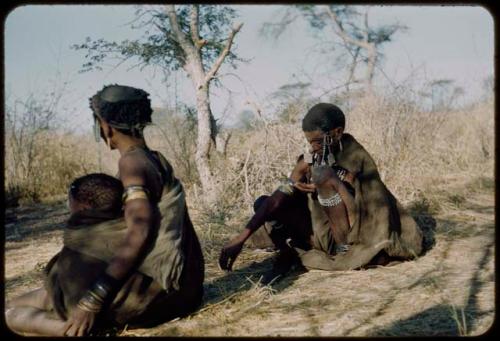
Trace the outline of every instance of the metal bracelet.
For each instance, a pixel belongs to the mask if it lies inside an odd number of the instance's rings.
[[[95,313],[100,311],[102,307],[102,304],[98,303],[96,300],[92,300],[91,298],[92,297],[87,294],[81,299],[80,300],[77,305],[80,309],[91,312]]]
[[[116,280],[107,274],[103,274],[94,284],[91,288],[88,293],[93,296],[101,303],[105,301],[109,294],[117,284]]]
[[[130,200],[137,199],[146,199],[146,201],[149,197],[149,193],[148,190],[144,187],[143,186],[134,185],[132,186],[126,187],[122,196],[122,202],[125,203]]]
[[[101,296],[95,292],[91,290],[91,291],[88,292],[88,297],[91,301],[95,303],[101,304],[105,301],[103,300],[106,298]]]
[[[335,193],[332,197],[324,199],[322,198],[318,195],[318,200],[321,206],[330,207],[336,206],[342,202],[342,199],[339,193]]]
[[[293,184],[292,184],[287,181],[288,182],[281,183],[277,188],[277,190],[287,195],[292,195],[294,192],[294,188]]]
[[[97,309],[101,309],[100,308],[103,304],[103,300],[102,300],[89,291],[80,301],[83,304],[89,307]]]
[[[77,307],[82,310],[94,313],[96,313],[100,312],[101,309],[99,308],[89,307],[81,303],[78,303]]]
[[[350,245],[346,244],[337,244],[339,245],[335,245],[334,249],[336,254],[341,254],[346,252],[350,249]]]
[[[341,181],[344,181],[345,180],[346,172],[347,174],[346,170],[342,169],[340,169],[336,171],[337,175]]]
[[[110,285],[102,280],[101,280],[94,284],[92,291],[104,300],[112,289],[111,285]]]

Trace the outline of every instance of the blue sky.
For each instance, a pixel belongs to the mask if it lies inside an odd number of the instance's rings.
[[[67,92],[62,99],[66,109],[62,115],[72,124],[90,128],[91,122],[87,99],[106,84],[117,83],[141,87],[150,92],[153,105],[173,104],[176,80],[178,100],[190,103],[194,98],[190,82],[182,74],[170,76],[169,86],[163,85],[160,73],[147,70],[129,69],[126,65],[114,69],[111,64],[99,72],[79,73],[80,67],[84,63],[83,52],[70,49],[71,44],[83,42],[86,37],[120,41],[140,36],[141,31],[133,30],[126,24],[134,18],[134,6],[58,5],[30,5],[15,8],[5,20],[5,85],[8,98],[22,98],[30,93],[37,95],[47,90],[54,79],[67,82]],[[470,6],[372,6],[370,13],[370,22],[381,24],[398,22],[409,27],[407,33],[398,33],[393,41],[384,48],[385,60],[383,66],[385,76],[379,75],[381,84],[389,79],[394,82],[402,81],[413,71],[417,74],[416,81],[423,82],[441,78],[452,79],[466,90],[466,99],[471,100],[480,95],[482,80],[493,73],[494,37],[493,18],[485,8]],[[305,24],[299,21],[276,41],[262,38],[257,32],[263,23],[276,17],[284,6],[256,5],[242,5],[234,7],[241,13],[237,21],[245,23],[236,38],[237,50],[242,57],[252,59],[249,63],[240,65],[234,72],[238,77],[228,76],[223,78],[225,87],[234,91],[231,103],[225,90],[215,90],[212,97],[214,114],[219,117],[225,108],[229,108],[227,122],[235,119],[240,111],[248,107],[245,103],[248,99],[265,106],[267,96],[283,84],[295,82],[294,74],[299,74],[302,67],[309,71],[327,69],[323,59],[319,59],[316,55],[303,53],[317,42]],[[221,73],[229,72],[228,68],[222,68]]]

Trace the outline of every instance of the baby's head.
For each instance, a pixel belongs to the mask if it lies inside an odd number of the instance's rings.
[[[75,213],[79,211],[91,209],[115,213],[118,217],[121,213],[122,207],[122,202],[123,186],[120,180],[108,175],[100,173],[93,173],[78,178],[71,183],[68,196],[68,203],[71,213]]]

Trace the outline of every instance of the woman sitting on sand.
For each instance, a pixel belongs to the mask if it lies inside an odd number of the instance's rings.
[[[73,295],[76,301],[68,300],[67,315],[62,314],[48,325],[46,311],[51,297],[42,290],[10,303],[12,307],[29,306],[25,309],[14,308],[7,313],[8,324],[14,330],[46,335],[82,336],[90,333],[96,321],[101,322],[101,317],[109,313],[108,309],[115,300],[130,302],[121,311],[131,312],[115,315],[114,320],[120,324],[155,324],[194,310],[202,302],[204,271],[204,261],[199,242],[188,214],[183,186],[174,175],[172,167],[162,155],[148,148],[143,133],[144,127],[151,122],[152,109],[146,92],[132,87],[115,85],[105,87],[89,100],[95,121],[96,139],[102,138],[110,149],[120,151],[119,178],[123,186],[123,218],[119,221],[103,222],[80,229],[65,229],[64,246],[85,256],[90,256],[105,262],[105,266],[88,270],[97,272],[86,291]],[[150,310],[133,301],[146,299],[141,296],[119,296],[127,284],[141,292],[150,286],[159,286],[162,290],[158,297],[150,298],[150,302],[157,308],[156,302],[161,302],[161,308]],[[69,279],[69,287],[81,279],[79,275]],[[131,276],[138,271],[147,276]],[[59,297],[59,302],[66,302]]]

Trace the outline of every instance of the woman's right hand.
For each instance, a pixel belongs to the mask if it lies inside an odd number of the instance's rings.
[[[299,190],[303,192],[315,192],[316,189],[314,184],[304,182],[307,178],[311,168],[309,164],[305,162],[303,157],[300,157],[294,168],[291,173],[290,178],[293,182],[293,186]]]
[[[239,239],[235,239],[223,247],[219,259],[219,265],[222,270],[232,271],[232,266],[237,257],[240,253],[244,244]]]

